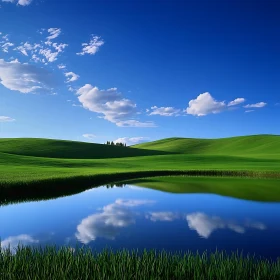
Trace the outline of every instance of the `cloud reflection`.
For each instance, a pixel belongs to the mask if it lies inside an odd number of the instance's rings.
[[[218,229],[230,229],[238,233],[244,233],[246,230],[246,228],[254,228],[259,230],[263,230],[267,228],[266,227],[265,225],[259,222],[256,222],[246,221],[244,225],[239,225],[231,221],[227,221],[217,216],[209,216],[205,214],[200,212],[195,212],[197,213],[193,213],[186,216],[186,219],[188,223],[189,228],[196,231],[200,236],[204,238],[208,238],[212,233],[214,231]]]
[[[31,236],[26,234],[20,234],[22,235],[15,236],[11,236],[1,241],[1,248],[4,249],[8,249],[9,245],[10,245],[11,252],[14,253],[16,252],[16,249],[19,244],[22,246],[30,245],[35,243],[39,243],[39,239],[35,239]]]
[[[104,206],[101,213],[94,214],[89,216],[81,221],[81,222],[77,227],[77,232],[75,235],[78,240],[83,243],[87,244],[91,241],[96,239],[97,237],[101,237],[109,239],[114,240],[120,229],[128,226],[135,223],[135,213],[129,208],[152,203],[155,201],[147,200],[129,200],[117,199],[114,203]]]
[[[170,221],[168,222],[174,221],[174,220],[179,218],[178,214],[171,212],[149,212],[145,217],[150,220],[154,222],[159,221]]]

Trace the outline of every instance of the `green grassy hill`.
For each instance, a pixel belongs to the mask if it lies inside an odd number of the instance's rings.
[[[222,176],[244,176],[242,172],[249,172],[251,177],[280,178],[280,136],[268,135],[258,135],[218,139],[203,139],[171,138],[129,147],[124,147],[60,140],[25,138],[0,139],[0,196],[12,196],[27,193],[29,187],[29,194],[48,192],[51,185],[55,190],[62,188],[61,193],[65,189],[77,188],[85,178],[87,186],[122,180],[126,178],[136,178],[142,176],[154,176],[159,173],[164,175],[173,172],[205,172],[205,176],[213,176],[218,173]],[[224,171],[233,175],[222,175]]]
[[[142,149],[163,151],[168,152],[184,154],[216,155],[223,155],[238,156],[253,157],[276,158],[280,158],[280,135],[253,135],[249,136],[243,136],[227,138],[213,139],[178,138],[169,138],[151,142],[135,145],[132,147]]]
[[[168,154],[167,152],[161,151],[144,150],[136,148],[132,149],[128,147],[112,146],[108,145],[91,143],[71,141],[47,139],[33,138],[4,138],[0,140],[0,152],[17,155],[54,158],[85,159],[117,158],[124,157],[146,156]]]

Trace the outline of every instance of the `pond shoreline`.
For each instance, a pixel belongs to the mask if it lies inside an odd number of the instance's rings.
[[[33,199],[33,200],[57,198],[58,197],[76,194],[91,188],[112,183],[126,182],[130,180],[143,178],[165,176],[175,176],[198,177],[224,177],[247,178],[278,179],[280,180],[280,172],[271,172],[265,171],[265,172],[237,170],[158,170],[156,171],[142,171],[126,172],[103,174],[99,174],[88,176],[76,176],[64,178],[52,178],[26,182],[0,182],[0,205],[6,205],[5,201],[14,202]]]
[[[56,246],[49,246],[37,249],[27,246],[18,248],[14,255],[9,249],[5,251],[0,249],[0,273],[1,279],[19,279],[49,279],[49,275],[53,275],[58,279],[154,279],[264,279],[279,279],[280,275],[280,257],[276,261],[260,258],[256,259],[255,257],[250,255],[244,256],[242,253],[234,252],[230,255],[220,251],[213,252],[209,254],[206,250],[203,254],[188,252],[169,253],[164,250],[159,251],[153,250],[144,250],[142,254],[139,254],[138,250],[129,250],[125,249],[114,252],[105,248],[101,253],[96,253],[88,248],[83,248],[61,247],[57,250]]]

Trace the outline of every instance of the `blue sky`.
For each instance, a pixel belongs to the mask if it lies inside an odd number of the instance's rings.
[[[170,137],[214,138],[256,134],[279,134],[280,106],[280,59],[279,18],[280,4],[275,1],[167,1],[113,1],[5,0],[0,1],[0,137],[28,137],[62,139],[100,143],[117,140],[130,144]]]

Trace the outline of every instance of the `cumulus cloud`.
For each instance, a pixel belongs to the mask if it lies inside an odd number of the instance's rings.
[[[96,135],[92,134],[83,134],[82,136],[85,138],[89,139],[93,139],[97,136]],[[67,101],[68,101],[68,100],[67,99]],[[70,99],[70,101],[71,101],[71,100]]]
[[[6,249],[10,247],[12,253],[15,253],[17,248],[19,244],[22,246],[31,245],[35,243],[39,243],[39,240],[35,239],[31,236],[26,234],[20,234],[22,235],[15,236],[11,236],[1,241],[1,248]]]
[[[121,137],[123,138],[119,138],[112,142],[117,143],[126,143],[128,145],[136,144],[139,143],[144,142],[149,139],[151,138],[148,137]]]
[[[242,103],[246,101],[245,100],[244,98],[237,98],[234,100],[229,102],[228,105],[229,106],[234,106]]]
[[[143,123],[133,119],[132,120],[133,116],[137,114],[136,104],[130,100],[122,97],[121,93],[117,92],[117,88],[112,88],[105,90],[100,90],[96,87],[92,87],[89,83],[77,90],[78,99],[81,103],[84,108],[96,113],[102,114],[104,116],[99,116],[102,118],[116,124],[118,126],[151,127],[154,125],[152,122],[147,122]]]
[[[150,213],[146,215],[146,218],[154,222],[159,221],[167,221],[169,222],[174,221],[174,220],[179,218],[178,214],[171,212],[150,212]]]
[[[153,203],[155,201],[143,200],[127,200],[117,199],[114,203],[107,205],[103,207],[101,212],[96,214],[91,215],[81,221],[81,222],[77,227],[77,231],[75,235],[78,240],[83,243],[87,244],[92,241],[99,237],[105,238],[113,240],[117,236],[121,229],[135,223],[135,214],[130,208],[142,205],[149,203]]]
[[[226,109],[226,105],[224,101],[219,102],[214,99],[209,92],[205,92],[205,93],[200,94],[197,98],[192,100],[189,102],[189,106],[186,110],[187,114],[189,114],[199,116],[203,116],[207,115],[211,113],[218,113]]]
[[[78,75],[73,72],[68,72],[64,74],[65,76],[66,78],[67,76],[67,81],[66,81],[67,83],[72,82],[73,82],[79,79],[80,76]]]
[[[256,222],[246,221],[244,225],[238,225],[238,224],[231,221],[226,221],[216,216],[209,216],[205,214],[200,212],[195,212],[197,213],[193,213],[186,216],[186,219],[188,223],[189,228],[196,231],[200,236],[204,238],[208,238],[212,233],[214,231],[218,229],[230,229],[238,233],[244,233],[246,230],[246,228],[254,228],[259,230],[263,230],[267,228],[266,227],[265,225],[259,222]]]
[[[180,114],[181,109],[180,111],[180,109],[176,109],[172,107],[160,107],[155,106],[151,107],[151,113],[148,115],[153,115],[170,116],[179,116]],[[146,111],[147,112],[150,110]]]
[[[42,90],[47,91],[51,91],[51,89],[54,84],[53,78],[51,74],[47,71],[45,69],[39,68],[33,65],[27,64],[22,64],[16,60],[11,62],[6,62],[2,59],[0,59],[0,83],[8,89],[18,91],[22,93],[29,93],[38,91]]]
[[[245,108],[259,108],[263,107],[267,105],[268,104],[264,102],[261,102],[253,104],[248,104],[243,107]]]
[[[7,116],[0,116],[0,122],[11,122],[16,120],[12,118]]]
[[[94,55],[104,43],[104,41],[100,38],[102,37],[92,35],[92,38],[89,43],[83,43],[82,45],[83,47],[81,52],[75,54],[79,55],[83,55],[87,54]]]

